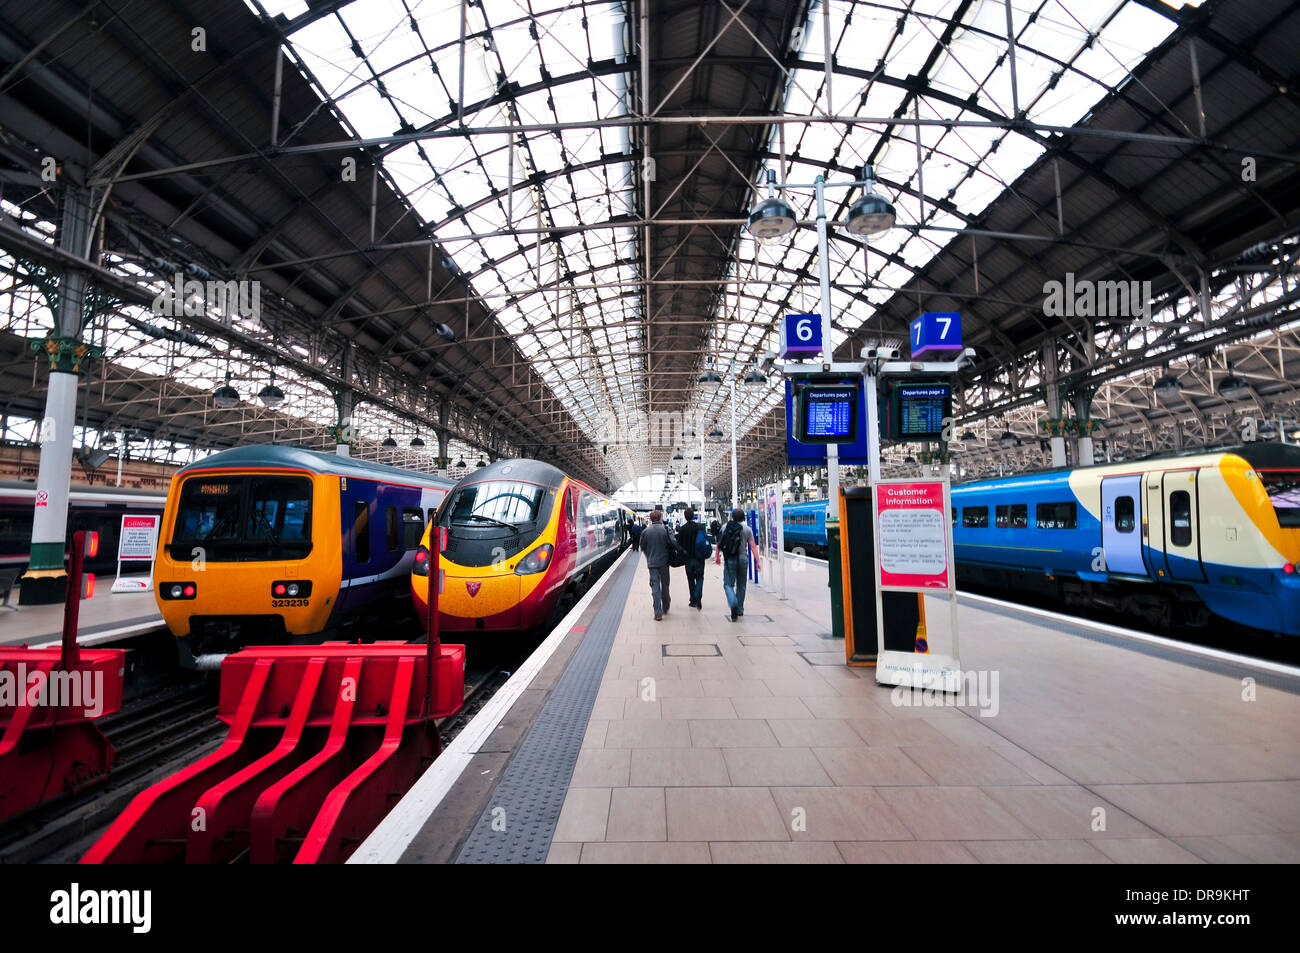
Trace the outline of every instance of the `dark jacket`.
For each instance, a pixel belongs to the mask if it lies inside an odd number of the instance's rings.
[[[697,532],[702,528],[696,521],[689,521],[677,530],[676,536],[678,543],[686,552],[688,560],[696,560],[695,545]]]

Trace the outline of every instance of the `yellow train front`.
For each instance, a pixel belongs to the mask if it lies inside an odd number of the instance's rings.
[[[164,619],[177,641],[181,665],[190,668],[216,668],[225,655],[249,644],[311,643],[330,638],[391,638],[391,620],[410,613],[407,582],[426,523],[451,486],[450,481],[359,460],[292,447],[254,446],[223,451],[180,470],[173,479],[163,518],[154,576],[156,599]]]
[[[445,575],[444,590],[439,598],[439,623],[441,632],[532,630],[559,618],[627,544],[630,510],[549,464],[527,459],[511,459],[481,469],[452,487],[424,536],[411,576],[411,592],[422,623],[427,625],[430,530],[436,525],[447,530],[447,545],[439,560]]]

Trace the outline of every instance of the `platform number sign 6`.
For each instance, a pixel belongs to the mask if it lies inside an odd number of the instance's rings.
[[[794,357],[804,357],[820,353],[822,349],[822,335],[821,318],[819,314],[793,314],[785,316],[783,324],[781,357],[785,358]]]

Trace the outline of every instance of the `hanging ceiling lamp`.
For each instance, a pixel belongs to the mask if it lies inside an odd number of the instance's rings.
[[[229,409],[238,405],[241,399],[239,393],[231,384],[231,374],[227,370],[225,382],[213,392],[213,401],[216,407],[223,409]]]
[[[848,213],[846,229],[850,234],[868,237],[881,234],[894,226],[896,219],[896,211],[890,202],[873,193],[873,186],[876,180],[872,166],[868,164],[863,167],[862,177],[866,184],[864,193],[850,209]]]
[[[270,383],[261,389],[258,396],[260,401],[266,406],[270,408],[275,408],[284,403],[285,395],[281,389],[275,384],[276,376],[273,369],[270,374]]]
[[[774,169],[768,169],[766,174],[768,191],[768,197],[753,208],[748,216],[748,230],[761,245],[780,239],[794,231],[797,226],[797,220],[794,210],[785,199],[776,195],[776,173]]]
[[[1219,395],[1228,400],[1238,400],[1250,397],[1253,391],[1248,381],[1233,373],[1233,362],[1229,361],[1227,365],[1228,375],[1219,382],[1218,389]]]
[[[388,436],[382,441],[381,446],[388,448],[397,448],[397,443],[392,434],[391,428],[388,432]]]
[[[411,440],[409,446],[413,448],[422,448],[426,446],[425,442],[422,439],[417,432],[416,436]]]

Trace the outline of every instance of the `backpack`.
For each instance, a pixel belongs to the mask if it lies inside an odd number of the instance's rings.
[[[694,555],[697,560],[706,560],[712,556],[712,547],[703,528],[698,528],[694,545]]]
[[[725,558],[737,558],[740,554],[742,546],[743,534],[741,523],[729,520],[719,539],[719,548]]]

